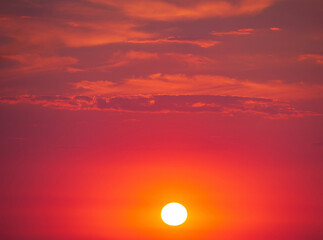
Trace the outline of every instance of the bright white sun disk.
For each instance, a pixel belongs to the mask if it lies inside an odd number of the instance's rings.
[[[187,212],[184,206],[178,203],[169,203],[162,209],[161,216],[163,221],[167,224],[173,226],[177,226],[185,222],[187,218]]]

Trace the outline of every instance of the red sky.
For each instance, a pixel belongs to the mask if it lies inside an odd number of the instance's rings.
[[[317,0],[96,0],[7,0],[1,1],[0,14],[0,110],[0,235],[0,239],[101,240],[176,239],[261,240],[317,240],[323,238],[323,174],[323,106],[323,62],[322,1]],[[180,227],[170,227],[163,223],[160,217],[161,208],[169,202],[180,202],[188,209],[188,221]]]

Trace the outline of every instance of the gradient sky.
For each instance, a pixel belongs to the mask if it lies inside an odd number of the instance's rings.
[[[0,5],[0,112],[0,238],[14,240],[161,240],[165,239],[212,240],[323,240],[323,81],[323,2],[319,0],[48,0],[3,0]],[[180,202],[188,209],[188,220],[181,227],[170,227],[163,223],[160,217],[161,208],[169,202]]]

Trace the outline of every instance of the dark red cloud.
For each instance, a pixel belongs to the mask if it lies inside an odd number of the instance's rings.
[[[299,61],[310,60],[311,60],[319,64],[323,64],[323,55],[321,54],[303,54],[299,56]]]
[[[181,39],[173,37],[167,37],[169,38],[157,39],[138,40],[132,40],[128,41],[129,43],[148,44],[170,43],[187,44],[191,44],[199,46],[203,48],[208,48],[220,43],[219,41],[211,40],[203,40],[196,39],[198,40]]]
[[[253,97],[264,97],[274,99],[321,99],[322,84],[314,85],[308,85],[304,83],[284,83],[283,81],[253,82],[248,80],[229,78],[224,76],[204,75],[195,75],[191,76],[184,74],[168,74],[157,73],[147,76],[133,77],[125,80],[121,83],[116,83],[112,81],[89,81],[85,80],[80,82],[73,83],[75,88],[92,95],[136,95],[140,94],[145,95],[154,95],[158,94],[173,95],[205,95],[221,95],[230,96]],[[186,60],[181,61],[192,61],[196,63],[199,57],[185,56]],[[171,54],[171,56],[176,56],[176,54]]]
[[[235,31],[223,32],[217,32],[215,31],[211,32],[211,34],[217,36],[234,35],[248,35],[253,33],[254,31],[255,30],[251,28],[247,28],[245,29],[239,29]]]
[[[91,2],[118,7],[124,14],[132,17],[146,19],[166,21],[181,19],[187,19],[191,20],[214,17],[228,17],[240,15],[250,15],[258,13],[262,11],[273,4],[276,0],[249,0],[227,1],[218,0],[214,1],[203,0],[201,1],[176,1],[172,2],[168,1],[146,1],[148,0],[140,1],[128,0],[124,1],[108,0],[88,0]]]
[[[216,113],[227,115],[235,115],[240,113],[261,115],[267,118],[288,118],[293,117],[316,116],[321,115],[313,112],[298,110],[287,103],[276,101],[270,99],[254,98],[204,95],[184,95],[172,96],[166,95],[144,96],[114,97],[100,97],[78,96],[69,97],[61,96],[26,96],[16,97],[1,97],[0,103],[5,104],[22,104],[20,103],[36,104],[57,109],[78,110],[91,110],[114,111],[139,112],[156,113],[167,113],[171,112],[180,113],[201,113],[205,112]]]

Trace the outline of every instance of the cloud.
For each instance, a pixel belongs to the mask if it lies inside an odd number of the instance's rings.
[[[219,36],[232,35],[249,35],[253,33],[254,29],[250,28],[247,28],[243,29],[239,29],[235,31],[223,32],[219,32],[213,31],[212,30],[211,35]]]
[[[15,17],[10,17],[7,21],[2,21],[0,33],[8,38],[12,39],[11,42],[0,49],[8,54],[25,51],[28,49],[39,49],[42,51],[59,47],[70,47],[74,48],[83,47],[88,47],[116,43],[147,44],[188,44],[195,45],[204,48],[208,48],[216,45],[221,42],[205,39],[184,39],[171,36],[167,38],[158,38],[159,34],[138,30],[139,25],[132,22],[124,22],[100,20],[93,22],[84,20],[72,21],[64,21],[56,18],[52,19],[40,18],[23,19]]]
[[[101,70],[103,71],[107,69],[125,66],[133,63],[137,63],[141,61],[146,61],[159,60],[167,62],[171,61],[175,61],[177,63],[182,65],[196,68],[208,67],[216,62],[216,61],[210,58],[192,54],[185,54],[172,52],[166,53],[149,52],[139,51],[133,51],[123,52],[119,51],[114,53],[110,59],[103,65],[89,69],[92,70]],[[73,71],[71,68],[71,72]]]
[[[300,61],[308,60],[312,60],[319,64],[323,64],[323,55],[321,54],[302,54],[304,55],[300,55],[298,59]]]
[[[11,17],[11,18],[1,23],[1,29],[0,33],[5,36],[15,40],[11,42],[10,47],[7,46],[1,50],[8,52],[8,51],[12,51],[16,52],[20,49],[25,50],[30,48],[47,49],[59,46],[76,47],[96,46],[113,43],[127,42],[131,40],[137,40],[155,37],[154,34],[147,33],[134,29],[138,26],[133,23],[106,21],[102,20],[93,22],[84,20],[71,23],[70,21],[66,22],[57,18],[52,19],[42,18],[21,19],[16,17]]]
[[[73,73],[78,72],[83,72],[87,70],[83,69],[70,67],[68,67],[64,70],[67,72]]]
[[[220,43],[219,41],[209,40],[192,40],[182,39],[178,39],[174,37],[171,37],[167,38],[154,39],[134,40],[130,40],[127,42],[131,43],[144,44],[154,44],[169,43],[188,44],[196,45],[203,48],[208,48]]]
[[[234,2],[231,2],[223,0],[217,0],[211,1],[207,0],[195,1],[177,1],[175,4],[168,1],[157,0],[153,1],[147,0],[122,0],[124,1],[116,0],[88,0],[88,1],[101,4],[113,6],[120,9],[125,15],[138,18],[153,20],[166,21],[186,19],[198,19],[214,17],[228,17],[232,16],[256,14],[271,6],[276,0],[238,0]]]
[[[110,59],[102,66],[95,67],[94,70],[103,70],[107,68],[111,68],[120,67],[131,63],[131,62],[144,60],[148,60],[159,59],[159,55],[156,53],[147,52],[141,51],[131,51],[123,53],[124,52],[119,51],[114,53],[111,59]]]
[[[303,83],[285,83],[281,81],[255,82],[221,76],[209,75],[198,75],[188,76],[184,74],[165,74],[157,73],[146,77],[136,77],[125,79],[123,83],[115,83],[111,81],[82,81],[73,83],[74,87],[90,95],[107,95],[111,96],[122,95],[153,95],[157,94],[168,95],[221,95],[230,96],[253,97],[262,97],[274,99],[305,99],[322,98],[323,85],[310,85]]]
[[[176,53],[164,53],[163,55],[174,59],[180,63],[185,63],[190,66],[197,67],[201,66],[205,66],[209,64],[213,64],[217,62],[216,61],[210,58],[198,55],[187,53],[188,54]]]
[[[71,57],[61,57],[57,56],[43,57],[36,54],[23,54],[19,55],[4,55],[1,57],[18,62],[20,65],[16,68],[12,69],[13,71],[32,72],[48,71],[61,70],[66,68],[67,70],[71,70],[74,68],[68,68],[68,66],[72,65],[78,62],[78,59]]]
[[[301,111],[296,109],[286,102],[281,102],[269,99],[257,98],[250,98],[227,96],[195,95],[178,95],[174,96],[166,95],[138,96],[116,97],[100,97],[78,96],[69,97],[63,96],[45,96],[25,95],[16,97],[0,97],[0,103],[5,104],[17,104],[22,103],[37,104],[43,106],[57,109],[76,110],[118,111],[156,113],[166,113],[170,112],[183,113],[215,113],[232,116],[238,114],[247,114],[260,115],[267,118],[287,118],[294,117],[315,116],[320,114],[308,111]]]
[[[257,30],[257,32],[264,31],[268,31],[268,29],[260,29],[246,28],[242,28],[244,29],[240,29],[232,31],[228,31],[222,32],[213,31],[209,34],[216,36],[220,36],[235,35],[249,35],[255,33]],[[272,31],[280,31],[283,29],[276,27],[270,27],[269,30]]]
[[[45,107],[50,107],[60,109],[77,110],[86,109],[92,109],[96,98],[84,96],[76,96],[72,97],[55,95],[57,96],[48,96],[26,95],[20,95],[22,96],[12,97],[0,97],[0,102],[3,104],[17,104],[21,103],[38,104]]]
[[[283,29],[276,27],[270,27],[269,29],[272,31],[281,31]]]
[[[141,1],[137,2],[133,1],[101,1],[106,5],[90,4],[83,1],[69,2],[62,1],[52,2],[46,2],[42,4],[33,4],[30,2],[25,1],[20,3],[22,7],[33,9],[45,13],[38,16],[18,16],[10,15],[1,17],[0,21],[1,27],[0,34],[12,40],[0,49],[9,54],[19,54],[23,51],[39,49],[43,52],[51,49],[63,47],[72,47],[74,48],[96,46],[114,43],[138,43],[142,44],[147,43],[152,44],[169,43],[192,44],[205,48],[213,46],[219,43],[218,41],[194,39],[182,39],[173,37],[165,38],[161,38],[158,33],[154,33],[150,31],[139,30],[140,27],[144,26],[142,22],[127,19],[118,11],[110,6],[127,4],[134,5],[142,5]],[[148,1],[144,4],[155,6],[158,1]],[[161,3],[168,5],[165,1]]]

